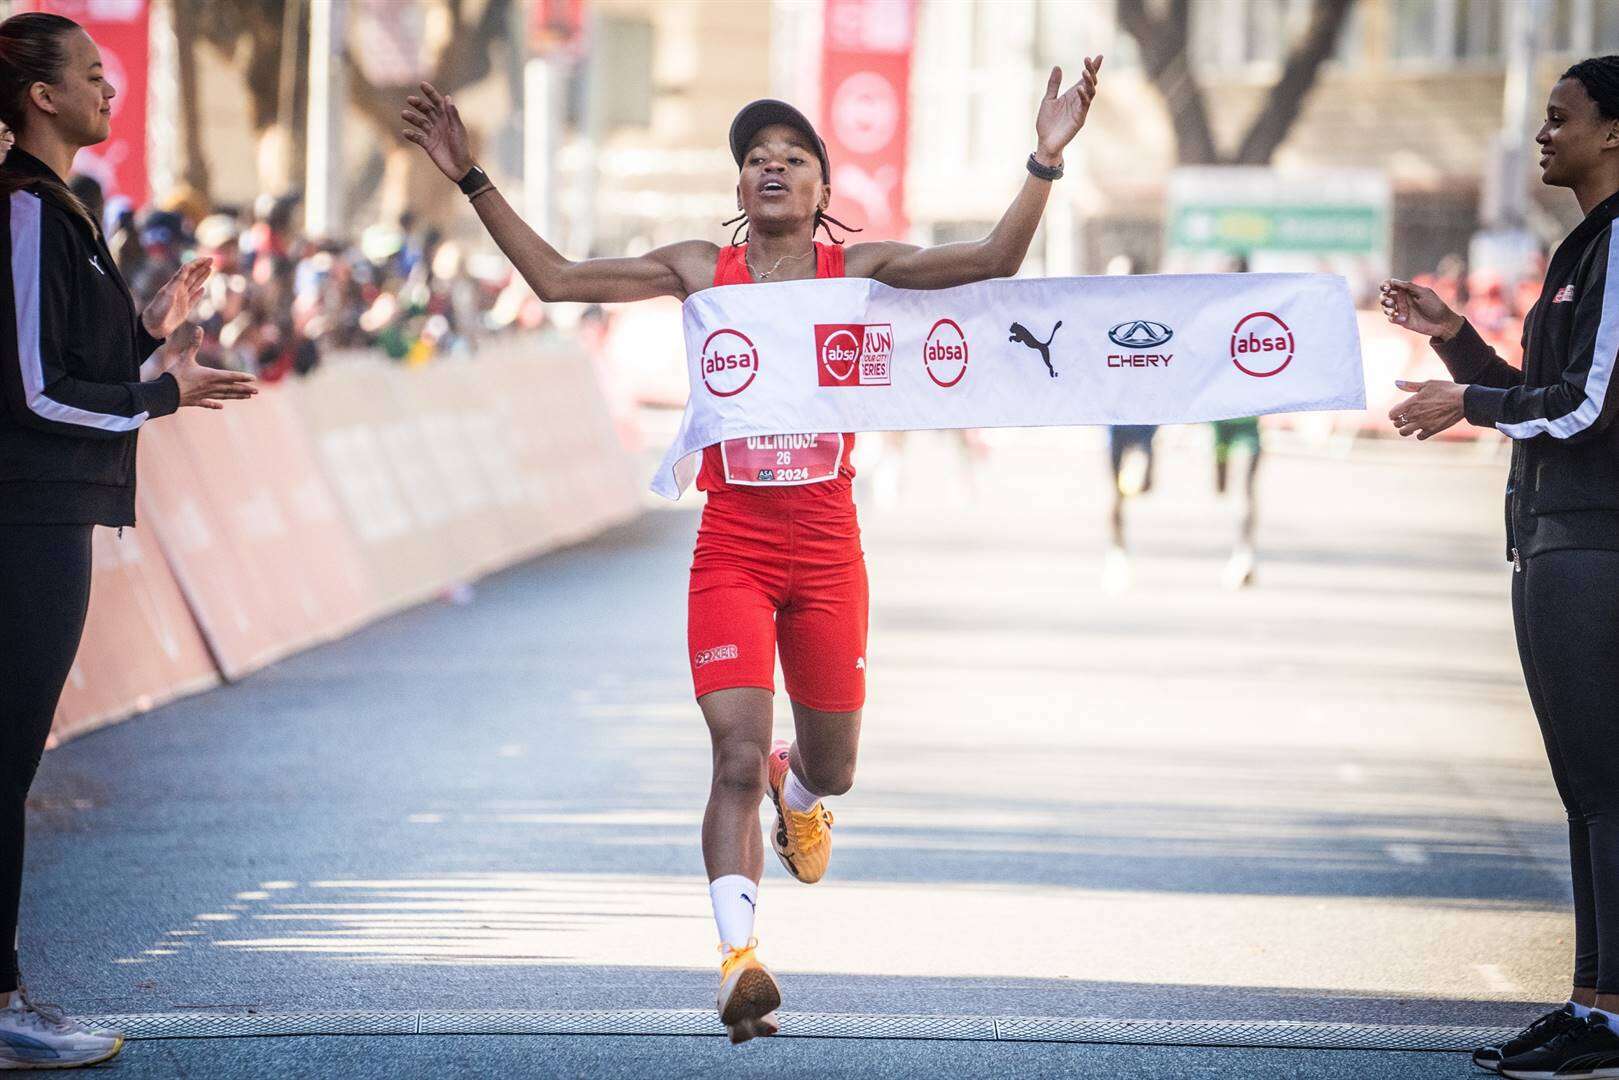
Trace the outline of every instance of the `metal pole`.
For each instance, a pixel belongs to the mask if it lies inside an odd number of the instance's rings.
[[[533,229],[556,245],[563,242],[557,232],[557,159],[560,152],[562,130],[563,78],[558,61],[535,58],[525,64],[523,113],[525,124],[523,146],[524,216]]]
[[[346,80],[342,57],[345,41],[346,0],[313,0],[310,7],[310,40],[305,209],[306,230],[314,236],[329,237],[338,234],[344,225],[341,176],[343,115],[347,104]]]
[[[1523,275],[1540,244],[1529,227],[1530,144],[1532,127],[1544,88],[1536,83],[1536,70],[1548,13],[1546,0],[1521,0],[1508,6],[1507,70],[1502,99],[1502,127],[1497,135],[1482,188],[1481,213],[1483,229],[1474,235],[1469,248],[1469,263],[1473,270],[1487,270],[1498,274],[1509,287]]]
[[[1529,184],[1529,132],[1532,119],[1538,112],[1542,90],[1535,82],[1535,70],[1540,49],[1541,28],[1547,14],[1545,0],[1522,0],[1508,7],[1509,17],[1508,63],[1503,95],[1502,125],[1497,148],[1498,161],[1497,190],[1493,206],[1486,207],[1488,227],[1502,229],[1522,228],[1526,225]]]

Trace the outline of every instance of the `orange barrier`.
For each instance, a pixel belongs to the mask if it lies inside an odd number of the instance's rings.
[[[542,345],[532,338],[501,338],[472,360],[406,370],[373,355],[338,355],[309,378],[265,387],[257,399],[217,412],[190,410],[150,425],[141,435],[139,508],[141,527],[117,539],[110,530],[97,530],[95,591],[85,641],[57,717],[55,735],[63,738],[225,678],[236,679],[284,655],[536,553],[582,538],[636,514],[639,487],[586,357],[563,343]]]
[[[85,634],[63,692],[52,734],[53,743],[82,733],[218,683],[218,674],[178,586],[153,536],[149,531],[96,529],[93,536],[92,592]]]

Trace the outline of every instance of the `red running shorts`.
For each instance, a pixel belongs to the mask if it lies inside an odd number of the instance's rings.
[[[869,590],[856,513],[847,490],[798,499],[765,498],[739,491],[712,493],[704,507],[691,570],[688,609],[688,646],[696,697],[741,686],[775,690],[775,662],[778,649],[787,694],[793,701],[819,711],[848,712],[864,707]]]

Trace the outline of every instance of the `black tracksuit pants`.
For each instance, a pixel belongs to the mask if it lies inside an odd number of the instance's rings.
[[[16,942],[24,853],[25,801],[44,749],[59,696],[69,674],[83,631],[90,593],[92,525],[8,525],[0,524],[0,994],[18,987]]]
[[[1575,987],[1595,987],[1600,993],[1619,994],[1619,550],[1555,550],[1527,558],[1513,578],[1512,597],[1517,640],[1529,693],[1544,738],[1554,780],[1568,814],[1575,913]]]

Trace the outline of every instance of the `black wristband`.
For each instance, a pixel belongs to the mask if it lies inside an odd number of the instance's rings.
[[[1064,174],[1064,169],[1062,165],[1052,166],[1046,166],[1037,161],[1035,155],[1031,152],[1027,161],[1027,168],[1030,174],[1040,179],[1048,181],[1054,181],[1061,178]]]
[[[491,186],[491,182],[487,174],[479,166],[475,165],[457,182],[462,193],[470,196],[487,186]]]

